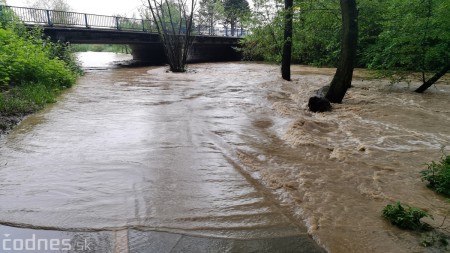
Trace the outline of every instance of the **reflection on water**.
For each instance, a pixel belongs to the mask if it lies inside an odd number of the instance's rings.
[[[284,237],[306,233],[305,229],[298,225],[279,208],[268,194],[249,181],[240,173],[239,164],[233,161],[231,146],[227,144],[223,147],[215,141],[215,132],[229,132],[238,143],[239,133],[245,129],[248,120],[245,111],[238,109],[243,105],[250,105],[260,98],[244,97],[259,81],[248,75],[245,86],[238,76],[232,76],[241,64],[213,65],[204,64],[194,67],[197,73],[181,74],[166,73],[166,68],[120,68],[98,71],[89,71],[79,81],[75,88],[51,109],[29,117],[5,138],[0,149],[2,162],[0,172],[0,201],[2,205],[0,220],[5,223],[28,224],[36,227],[68,230],[73,229],[106,229],[139,228],[236,238]],[[224,82],[221,75],[208,74],[212,72],[222,71],[231,78]],[[257,66],[251,66],[249,70],[256,73]],[[264,73],[254,74],[264,79]]]
[[[77,57],[84,69],[106,69],[110,68],[114,66],[114,62],[126,61],[132,59],[132,56],[128,54],[116,53],[109,53],[87,52],[83,52],[81,53],[76,53]]]
[[[0,187],[0,221],[58,228],[112,228],[129,227],[176,231],[225,237],[252,237],[285,236],[301,233],[301,222],[305,221],[309,231],[315,239],[332,252],[404,252],[423,251],[413,234],[395,229],[381,218],[381,210],[387,203],[398,200],[431,211],[438,225],[448,213],[449,204],[424,186],[419,175],[424,163],[440,157],[440,148],[450,144],[449,86],[443,82],[423,95],[413,94],[406,85],[389,86],[385,81],[364,80],[358,75],[343,104],[334,105],[334,112],[321,114],[308,113],[306,105],[309,93],[330,81],[333,71],[302,67],[291,83],[278,79],[278,67],[269,65],[239,63],[191,64],[192,72],[181,74],[167,73],[164,67],[123,69],[88,72],[69,95],[52,108],[27,119],[1,142]],[[293,212],[297,220],[290,218]]]

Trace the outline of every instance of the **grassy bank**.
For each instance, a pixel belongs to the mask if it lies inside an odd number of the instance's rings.
[[[22,23],[15,18],[13,14],[4,11],[0,13],[0,133],[3,133],[11,128],[16,124],[26,115],[43,108],[46,104],[55,102],[58,95],[63,90],[73,85],[81,72],[76,60],[71,51],[70,47],[58,43],[54,43],[43,37],[43,33],[40,30],[28,31]]]
[[[0,133],[4,133],[20,122],[23,117],[41,109],[47,104],[56,102],[56,98],[60,93],[61,89],[47,85],[43,83],[29,83],[13,88],[3,92],[0,95]]]

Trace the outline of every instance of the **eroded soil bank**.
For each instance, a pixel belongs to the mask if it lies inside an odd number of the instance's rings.
[[[450,144],[450,87],[445,81],[421,95],[412,92],[416,84],[389,85],[389,81],[367,80],[366,73],[358,72],[343,104],[334,105],[334,112],[318,114],[308,113],[306,104],[311,92],[330,82],[334,70],[296,66],[292,82],[281,81],[278,66],[250,63],[192,64],[190,73],[180,74],[167,73],[166,68],[98,69],[87,73],[73,90],[66,94],[56,105],[28,118],[0,142],[0,201],[2,208],[0,220],[5,223],[65,229],[117,229],[131,227],[227,238],[280,237],[301,234],[305,223],[309,233],[330,252],[422,252],[417,236],[394,228],[381,218],[381,210],[388,203],[398,200],[430,211],[436,219],[430,223],[440,224],[450,207],[444,198],[431,192],[420,179],[419,173],[425,163],[440,158],[440,149]]]

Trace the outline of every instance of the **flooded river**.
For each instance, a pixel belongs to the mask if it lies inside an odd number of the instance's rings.
[[[88,70],[75,87],[65,93],[57,103],[26,119],[8,135],[0,139],[0,224],[59,230],[119,230],[125,228],[136,228],[224,238],[261,238],[295,236],[308,231],[318,243],[331,252],[422,252],[417,236],[394,228],[381,218],[381,210],[386,204],[398,200],[430,211],[439,225],[450,206],[443,197],[433,194],[420,180],[419,171],[425,168],[424,163],[440,158],[442,147],[449,152],[450,136],[450,89],[448,83],[440,83],[424,95],[412,94],[413,85],[389,85],[386,81],[366,80],[364,73],[356,73],[356,79],[343,104],[335,105],[332,113],[312,114],[305,109],[310,92],[330,82],[333,70],[296,66],[292,82],[281,81],[278,66],[252,63],[222,63],[190,65],[190,72],[181,74],[168,73],[165,67],[114,68],[108,63],[113,60],[126,60],[128,56],[103,53],[85,53],[80,56]]]

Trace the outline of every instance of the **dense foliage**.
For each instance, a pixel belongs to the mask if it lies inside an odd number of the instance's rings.
[[[366,0],[357,0],[359,15],[359,37],[357,63],[357,67],[368,67],[374,69],[407,70],[429,72],[435,72],[442,69],[444,65],[450,61],[450,20],[447,15],[450,11],[450,5],[449,1],[431,0],[413,0],[409,1],[399,0],[376,1]],[[293,50],[292,59],[295,63],[325,66],[337,66],[340,49],[340,39],[341,27],[339,1],[325,0],[318,1],[294,1],[294,21]],[[243,52],[247,59],[279,62],[283,35],[283,25],[282,21],[283,12],[281,8],[273,8],[274,4],[269,6],[262,4],[257,4],[254,13],[255,18],[251,35],[246,37],[243,42]],[[271,0],[260,0],[255,3],[273,1]],[[271,8],[269,12],[266,8]]]
[[[53,102],[59,91],[70,86],[75,82],[77,77],[81,72],[73,55],[70,51],[70,48],[61,44],[51,42],[43,37],[42,31],[38,30],[30,31],[15,18],[13,14],[5,10],[0,13],[0,116],[17,115],[22,115],[37,110],[46,103]]]
[[[441,161],[437,162],[433,161],[429,163],[426,170],[421,171],[422,180],[428,182],[430,188],[437,192],[445,195],[450,196],[450,155],[448,156],[443,156]]]
[[[10,29],[0,29],[0,56],[2,67],[0,70],[0,80],[4,89],[8,86],[18,86],[24,83],[36,82],[40,82],[52,84],[56,84],[62,87],[67,87],[73,84],[75,77],[74,73],[67,68],[65,62],[56,57],[59,51],[59,49],[53,47],[48,44],[38,43],[34,39],[24,38],[20,36]]]

